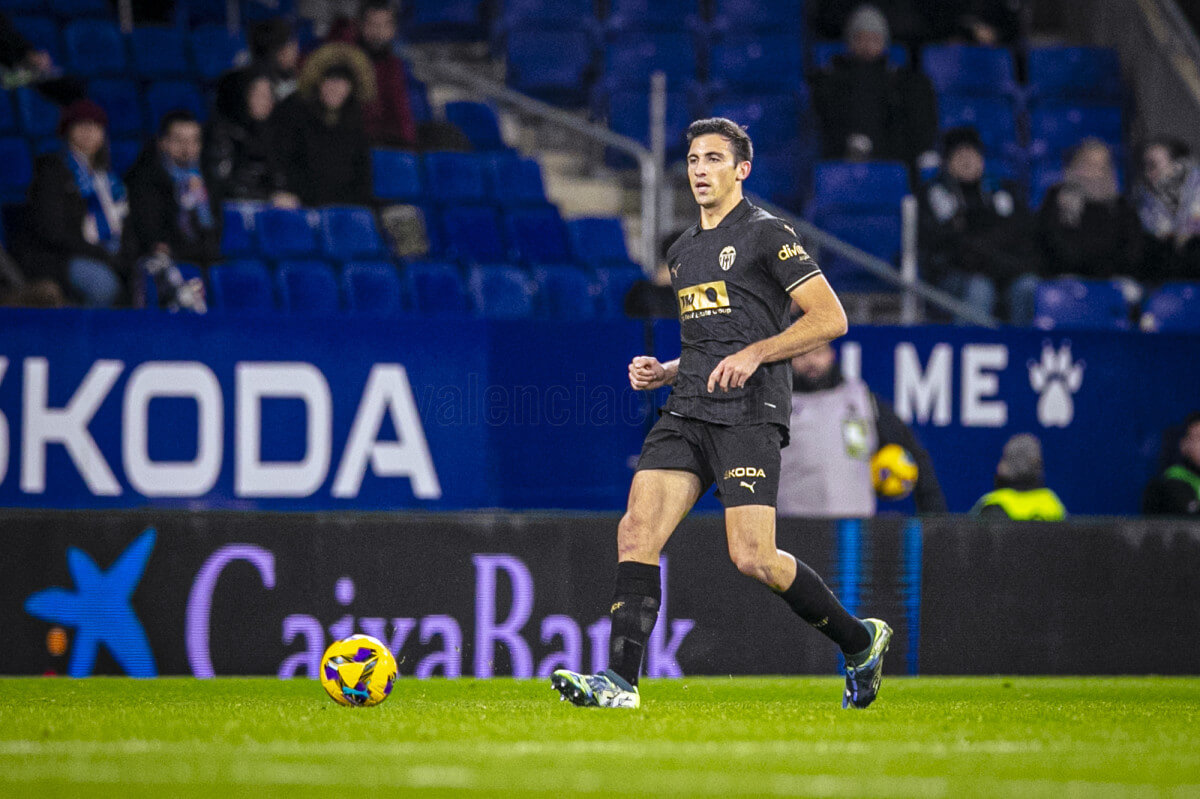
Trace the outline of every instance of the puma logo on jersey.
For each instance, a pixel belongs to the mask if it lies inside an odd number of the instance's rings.
[[[798,243],[794,244],[785,244],[781,248],[778,253],[779,260],[783,261],[793,257],[803,259],[807,259],[809,256],[802,246]]]
[[[750,493],[755,493],[755,485],[757,481],[749,483],[745,481],[740,481],[739,485],[746,488],[752,492]]]
[[[766,478],[765,472],[762,468],[752,467],[738,467],[725,471],[723,479],[727,480],[733,478]]]

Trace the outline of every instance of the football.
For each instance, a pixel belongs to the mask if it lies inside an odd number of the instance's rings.
[[[878,450],[871,458],[871,471],[873,486],[878,496],[888,499],[901,499],[908,496],[912,491],[918,476],[918,468],[910,453],[898,444],[888,444]]]
[[[377,705],[390,695],[397,675],[397,664],[391,652],[382,642],[373,637],[359,634],[331,643],[322,657],[320,679],[325,690],[333,700],[342,705],[362,707]]]

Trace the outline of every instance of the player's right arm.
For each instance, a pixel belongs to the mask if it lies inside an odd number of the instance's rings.
[[[636,356],[629,365],[629,378],[632,388],[636,390],[652,390],[669,385],[673,385],[678,375],[679,359],[675,359],[666,363],[661,363],[654,356]]]

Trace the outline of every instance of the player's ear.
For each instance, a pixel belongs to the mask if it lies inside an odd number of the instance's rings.
[[[745,180],[750,174],[752,165],[750,161],[742,161],[737,166],[735,174],[738,180]]]

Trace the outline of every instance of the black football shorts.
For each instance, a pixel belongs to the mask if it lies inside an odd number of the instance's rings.
[[[748,505],[775,506],[779,484],[780,456],[784,432],[780,426],[771,423],[725,426],[664,412],[646,438],[637,465],[637,470],[664,469],[688,471],[699,476],[703,494],[715,481],[718,495],[726,508]]]

